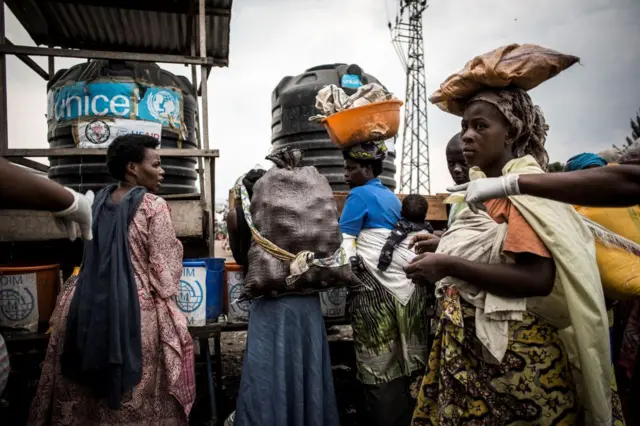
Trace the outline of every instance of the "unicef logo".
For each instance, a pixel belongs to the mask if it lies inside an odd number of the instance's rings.
[[[5,318],[11,321],[21,321],[27,318],[33,311],[35,303],[34,296],[28,288],[22,288],[21,291],[13,289],[5,289],[0,291],[0,310]]]
[[[202,305],[203,299],[203,291],[201,285],[197,280],[192,283],[181,279],[179,286],[178,292],[175,298],[178,306],[183,312],[188,313],[194,312]]]
[[[149,112],[156,120],[164,122],[173,123],[179,121],[179,101],[175,95],[168,91],[159,91],[150,95],[147,100],[147,105]]]

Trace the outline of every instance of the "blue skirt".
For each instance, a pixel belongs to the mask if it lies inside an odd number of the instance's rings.
[[[252,302],[240,389],[236,405],[235,426],[339,426],[339,421],[327,338],[318,295],[308,296],[291,296],[274,299],[260,299]]]

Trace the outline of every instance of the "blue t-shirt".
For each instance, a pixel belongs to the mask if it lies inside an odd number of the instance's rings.
[[[371,180],[362,186],[352,189],[346,200],[339,224],[341,232],[353,236],[358,236],[363,229],[367,229],[382,228],[392,230],[396,224],[401,218],[401,203],[394,193],[390,190],[382,185],[381,180],[376,178]]]

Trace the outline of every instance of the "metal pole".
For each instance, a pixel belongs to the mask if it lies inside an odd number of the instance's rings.
[[[51,56],[49,56],[48,59],[48,66],[49,80],[50,82],[55,73],[55,57]],[[53,48],[54,47],[53,45],[49,45],[49,48]]]
[[[57,48],[49,48],[18,45],[10,45],[2,43],[0,46],[0,53],[14,55],[41,56],[50,56],[71,58],[75,58],[89,61],[91,59],[123,60],[149,62],[156,62],[182,64],[186,64],[227,65],[227,61],[213,58],[205,58],[166,54],[140,53],[121,51],[104,51],[77,49]]]
[[[45,80],[49,80],[49,76],[47,72],[37,63],[32,59],[28,56],[24,55],[16,55],[17,59],[21,61],[37,74]],[[5,37],[4,42],[8,45],[12,45],[12,43],[9,39]]]
[[[208,120],[208,98],[207,71],[206,67],[201,66],[202,105],[202,112],[203,116],[202,119],[203,145],[204,149],[208,149],[209,145],[208,135],[209,137]],[[199,25],[200,57],[205,59],[207,54],[206,45],[206,27],[205,4],[205,0],[199,0]]]
[[[7,89],[6,66],[6,54],[0,54],[0,156],[8,149],[8,130]],[[5,4],[4,0],[0,0],[0,44],[5,44]]]
[[[190,42],[190,53],[192,57],[196,57],[196,32],[193,30],[196,26],[197,17],[195,17],[194,8],[190,8],[189,20],[192,30],[187,32],[191,35],[189,42]],[[201,156],[197,158],[198,171],[200,186],[201,199],[203,208],[206,210],[206,192],[204,189],[204,175],[203,160]],[[197,66],[192,64],[191,66],[191,74],[193,87],[196,92],[196,101],[198,96],[197,90],[198,86],[197,71]],[[200,131],[201,126],[200,121],[199,113],[196,113],[196,117],[195,117],[197,129],[196,136],[197,148],[201,149],[202,145]]]
[[[215,179],[215,162],[208,158],[208,166],[204,173],[205,177],[204,181],[203,190],[208,192],[207,202],[208,212],[208,227],[209,235],[207,236],[209,247],[209,256],[213,258],[215,255],[215,197],[214,191]],[[204,149],[209,149],[208,109],[208,101],[207,68],[201,65],[202,110],[202,145]],[[205,0],[199,0],[199,23],[198,28],[200,57],[204,59],[207,55],[206,42],[207,31],[206,27]]]

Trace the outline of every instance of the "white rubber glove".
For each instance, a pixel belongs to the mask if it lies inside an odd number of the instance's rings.
[[[518,182],[519,175],[515,174],[510,174],[497,178],[487,178],[474,180],[468,183],[447,188],[448,192],[459,192],[466,191],[465,200],[471,210],[476,213],[480,210],[486,210],[483,202],[489,200],[499,198],[504,198],[511,196],[521,195],[520,192]]]
[[[90,191],[83,195],[69,188],[64,188],[74,196],[73,205],[62,211],[53,213],[54,217],[62,224],[65,229],[69,239],[72,241],[76,239],[77,235],[75,226],[76,222],[80,228],[82,238],[88,240],[92,240],[92,206],[94,198],[94,193]]]

